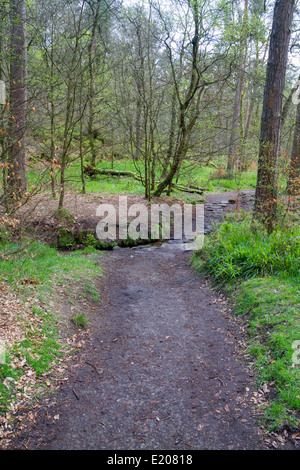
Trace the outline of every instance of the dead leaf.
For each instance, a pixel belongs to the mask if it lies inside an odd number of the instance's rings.
[[[38,280],[32,279],[23,279],[23,282],[21,283],[26,284],[33,284],[38,285],[40,282]]]

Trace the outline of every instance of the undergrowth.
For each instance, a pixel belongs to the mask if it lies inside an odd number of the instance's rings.
[[[300,339],[300,229],[298,225],[291,224],[281,225],[270,235],[262,227],[252,225],[250,215],[242,212],[229,216],[208,238],[202,250],[195,253],[191,261],[198,273],[209,275],[214,286],[224,289],[234,300],[235,314],[244,316],[247,321],[249,338],[248,353],[253,360],[259,386],[266,384],[270,391],[267,403],[263,411],[263,423],[271,432],[287,426],[292,429],[298,429],[300,421],[300,357],[295,346]]]
[[[0,364],[0,415],[14,408],[20,399],[24,400],[22,386],[25,382],[23,376],[29,374],[35,377],[37,387],[30,387],[32,395],[31,400],[38,394],[40,389],[46,386],[41,378],[50,371],[62,360],[68,349],[60,334],[60,327],[61,321],[51,307],[51,300],[53,295],[60,296],[59,292],[66,290],[70,293],[78,281],[87,286],[91,294],[95,297],[93,282],[101,272],[99,265],[99,252],[80,251],[64,254],[49,246],[36,241],[30,241],[21,245],[7,241],[0,243],[0,259],[1,266],[0,281],[9,285],[12,291],[16,293],[21,305],[27,306],[14,313],[17,321],[23,332],[22,339],[12,345],[6,352],[5,363]]]

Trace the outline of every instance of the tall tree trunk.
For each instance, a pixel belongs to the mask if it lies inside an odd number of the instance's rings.
[[[167,174],[168,167],[170,163],[173,151],[174,143],[175,132],[176,116],[176,92],[174,92],[172,96],[171,113],[171,119],[169,135],[169,143],[168,147],[167,154],[163,162],[163,169],[161,177],[162,179],[166,178]]]
[[[74,129],[74,123],[75,103],[76,89],[78,85],[77,79],[75,74],[77,67],[78,52],[80,44],[80,36],[83,13],[85,2],[82,2],[76,34],[75,43],[69,70],[69,75],[67,85],[65,118],[63,138],[63,146],[60,161],[60,194],[58,208],[60,212],[63,208],[65,192],[65,186],[66,180],[65,175],[65,171],[67,167],[69,150],[72,139],[72,132]]]
[[[140,160],[141,156],[141,108],[142,104],[141,103],[140,92],[139,90],[136,106],[136,110],[135,129],[135,154],[134,158],[138,161]]]
[[[51,40],[50,63],[50,160],[52,165],[51,178],[51,189],[53,198],[56,198],[54,169],[56,157],[55,152],[55,115],[54,92],[54,37],[53,26],[52,24],[51,35]]]
[[[91,164],[94,168],[96,165],[96,157],[97,159],[95,144],[95,131],[94,126],[95,104],[95,80],[94,63],[94,59],[96,44],[96,29],[98,25],[99,16],[101,0],[98,0],[97,3],[92,26],[91,37],[88,48],[89,80],[89,112],[88,129],[89,143],[91,155]]]
[[[295,128],[294,133],[293,143],[291,155],[289,175],[287,189],[289,193],[294,195],[299,194],[300,190],[300,102],[297,107],[297,112]]]
[[[82,194],[85,194],[86,192],[85,178],[84,169],[83,148],[83,117],[82,115],[80,119],[79,136],[79,156],[81,172]],[[81,70],[81,79],[79,95],[79,106],[80,112],[81,112],[83,105],[83,86],[84,88],[83,79],[83,73]]]
[[[248,27],[247,29],[248,21],[248,0],[245,0],[243,24],[241,47],[240,51],[237,80],[234,104],[232,127],[230,138],[227,168],[228,175],[231,177],[233,173],[235,164],[237,159],[238,148],[240,143],[240,136],[241,108],[242,94],[244,82],[245,70],[244,71],[245,64],[245,60],[247,43]]]
[[[7,140],[5,137],[5,133],[2,132],[4,125],[3,113],[0,113],[0,126],[1,130],[0,139],[1,150],[2,160],[3,165],[2,168],[2,178],[4,198],[3,201],[4,201],[5,209],[8,214],[9,211],[9,205],[7,183],[7,170],[6,166],[7,156]],[[0,22],[0,55],[2,58],[4,33],[2,27],[3,29],[4,16],[5,15],[1,14]],[[0,80],[4,79],[3,69],[3,65],[1,60],[0,67]]]
[[[27,90],[26,86],[27,74],[27,60],[26,37],[25,25],[26,13],[25,0],[10,0],[11,18],[11,47],[10,70],[10,108],[11,114],[10,145],[8,159],[10,164],[9,171],[8,187],[9,197],[13,196],[14,198],[19,199],[26,190],[27,186],[26,175],[26,151],[25,144],[26,122],[27,100]]]
[[[180,120],[180,131],[176,146],[176,149],[173,158],[173,160],[168,173],[164,180],[160,182],[155,192],[154,191],[154,196],[159,197],[166,188],[171,188],[172,182],[180,166],[181,161],[186,155],[189,135],[191,130],[186,126],[185,117],[185,108],[181,107]]]
[[[299,76],[295,86],[292,88],[284,104],[282,111],[282,127],[283,127],[288,116],[289,111],[293,98],[293,96],[295,93],[299,88],[300,80],[300,76]]]
[[[238,145],[240,135],[239,128],[240,124],[241,106],[241,100],[244,81],[244,75],[243,62],[244,54],[241,55],[236,89],[235,95],[234,108],[232,126],[230,137],[229,149],[227,167],[228,176],[232,176],[237,158],[238,149]]]
[[[276,188],[277,166],[277,162],[280,146],[281,117],[283,93],[285,84],[286,67],[287,63],[288,53],[295,0],[276,0],[270,42],[269,55],[267,67],[264,97],[261,124],[260,147],[259,154],[257,184],[256,188],[254,218],[263,220],[269,232],[273,230],[276,218],[277,206],[277,192]]]
[[[135,75],[135,81],[137,89],[136,113],[135,122],[135,153],[134,157],[138,162],[141,158],[142,132],[142,107],[145,99],[144,92],[145,92],[144,85],[144,55],[142,41],[141,33],[142,31],[141,24],[138,24],[136,29],[137,49],[137,55],[135,59],[136,66]]]

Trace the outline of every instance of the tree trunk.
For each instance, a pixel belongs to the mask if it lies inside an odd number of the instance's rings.
[[[190,133],[185,124],[185,112],[182,108],[181,113],[181,129],[179,138],[177,144],[176,149],[170,169],[167,175],[163,181],[159,184],[155,192],[154,191],[154,196],[159,197],[166,188],[171,188],[173,179],[175,176],[182,160],[185,156],[187,151],[188,138]]]
[[[293,144],[291,155],[289,178],[287,188],[288,192],[293,195],[299,194],[300,190],[300,104],[298,104],[297,109],[296,123],[295,126]]]
[[[78,86],[78,82],[76,79],[76,63],[80,42],[81,25],[83,16],[84,1],[81,6],[80,16],[79,16],[74,48],[72,53],[72,57],[69,69],[69,75],[67,84],[65,117],[63,139],[63,146],[60,161],[60,194],[58,208],[60,212],[63,208],[65,192],[65,186],[66,180],[65,175],[65,171],[67,167],[68,159],[68,154],[74,129],[75,121],[74,122],[75,104],[76,89]]]
[[[169,143],[166,157],[165,158],[163,164],[162,179],[166,178],[173,151],[175,133],[176,115],[176,92],[174,92],[172,96],[171,113],[171,119],[169,135]]]
[[[135,130],[135,158],[138,162],[139,161],[141,157],[141,101],[140,96],[138,96],[136,105],[136,109]]]
[[[95,104],[94,105],[95,97],[95,82],[94,63],[93,65],[96,45],[96,28],[98,24],[101,0],[98,0],[96,8],[96,11],[94,15],[92,28],[91,37],[88,49],[89,73],[89,81],[90,79],[89,88],[89,114],[88,127],[89,143],[91,155],[91,162],[92,166],[96,166],[96,157],[97,159],[95,144],[95,131],[94,126]]]
[[[300,80],[300,76],[299,75],[297,82],[297,83],[292,89],[284,104],[282,111],[282,127],[283,127],[288,116],[289,111],[291,103],[292,103],[294,93],[296,92],[299,87]]]
[[[240,144],[240,128],[241,108],[242,94],[244,82],[245,70],[244,71],[245,63],[245,59],[247,43],[248,27],[247,29],[248,19],[248,0],[245,0],[245,7],[243,23],[242,40],[238,68],[239,66],[237,81],[234,105],[232,128],[230,138],[229,150],[228,157],[227,168],[228,176],[231,177],[233,173],[238,154],[238,144]]]
[[[56,198],[55,183],[54,166],[54,162],[56,158],[55,151],[55,120],[54,87],[54,39],[53,26],[52,24],[51,37],[50,68],[50,141],[51,139],[50,146],[50,159],[52,167],[51,170],[51,189],[53,198]]]
[[[228,176],[232,176],[237,158],[239,137],[240,135],[239,128],[240,124],[241,104],[241,100],[244,81],[244,76],[243,61],[244,55],[243,53],[240,59],[239,71],[237,80],[237,84],[234,103],[234,107],[232,127],[230,138],[229,150],[228,157],[227,168]]]
[[[11,116],[10,145],[8,157],[9,167],[8,190],[10,198],[19,199],[26,190],[27,186],[26,177],[26,153],[25,144],[26,122],[27,100],[27,90],[26,86],[27,72],[26,68],[27,58],[25,21],[26,15],[25,0],[10,0],[11,16],[11,47],[10,70],[10,106]]]
[[[277,193],[276,186],[277,172],[276,168],[280,145],[281,117],[283,92],[285,84],[286,67],[287,63],[288,53],[295,0],[276,0],[270,43],[269,55],[267,67],[264,97],[261,124],[260,147],[259,153],[257,182],[255,200],[254,218],[262,220],[270,233],[273,229],[275,224],[277,208]]]
[[[154,193],[154,196],[159,197],[166,188],[171,187],[173,179],[175,176],[179,168],[182,161],[186,155],[188,147],[188,142],[190,135],[199,115],[199,108],[200,98],[203,94],[204,88],[199,86],[200,81],[199,66],[199,54],[200,30],[199,5],[195,2],[191,2],[190,4],[193,16],[194,28],[194,35],[192,41],[192,62],[188,89],[182,102],[178,93],[177,84],[175,84],[177,96],[179,103],[180,110],[179,115],[179,122],[177,142],[174,152],[173,160],[168,173],[164,179],[160,183]],[[188,112],[195,99],[197,101],[195,115],[188,120]],[[172,59],[170,54],[171,67],[173,67]]]

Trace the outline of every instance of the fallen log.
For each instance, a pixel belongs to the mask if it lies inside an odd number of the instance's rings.
[[[90,166],[85,167],[83,172],[89,176],[101,175],[114,176],[126,176],[131,177],[141,182],[142,182],[142,178],[137,174],[133,172],[129,171],[125,171],[108,169],[103,169],[95,168],[89,165]]]
[[[124,170],[120,170],[106,169],[95,168],[89,165],[84,168],[84,173],[91,177],[96,175],[117,176],[117,177],[124,176],[133,178],[138,181],[142,183],[144,182],[143,178],[139,175],[133,172]],[[190,183],[188,187],[181,184],[176,183],[172,183],[172,188],[176,189],[183,192],[198,194],[202,195],[205,189]]]
[[[204,191],[204,188],[199,187],[195,185],[191,184],[187,187],[184,186],[179,184],[173,183],[172,182],[172,187],[180,191],[191,193],[198,194],[202,195]]]

